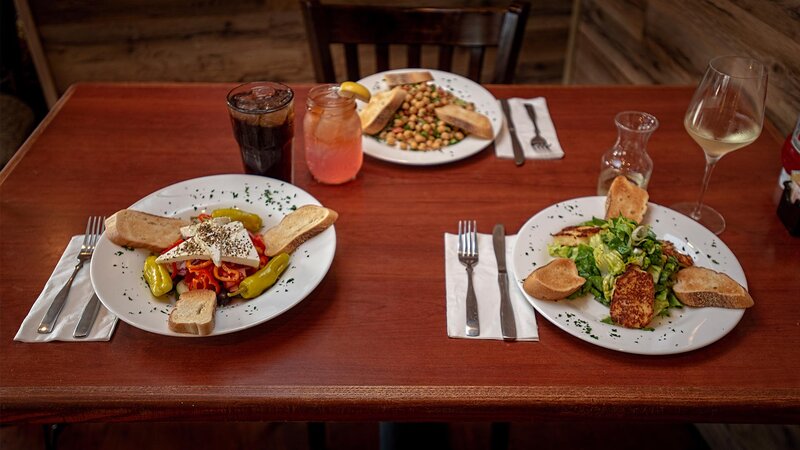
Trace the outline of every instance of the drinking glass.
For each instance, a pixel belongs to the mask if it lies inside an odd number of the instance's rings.
[[[362,166],[363,159],[361,123],[357,111],[354,97],[339,95],[340,86],[336,84],[326,84],[314,87],[309,92],[307,99],[307,106],[303,124],[306,160],[309,171],[317,182],[328,184],[342,184],[354,179]]]
[[[294,93],[289,87],[280,83],[266,81],[245,83],[234,88],[227,94],[227,104],[235,138],[239,145],[245,170],[249,174],[262,175],[292,183],[292,159],[294,131]]]
[[[760,135],[763,123],[767,84],[767,70],[761,62],[752,58],[735,56],[716,57],[710,61],[703,78],[694,94],[684,119],[684,127],[692,138],[698,143],[705,153],[706,165],[699,198],[697,202],[687,202],[674,205],[671,208],[688,216],[697,221],[716,234],[721,233],[725,228],[725,221],[722,215],[702,202],[713,170],[717,162],[726,154],[750,144]]]

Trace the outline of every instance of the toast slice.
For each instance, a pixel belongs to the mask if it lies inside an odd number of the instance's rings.
[[[173,218],[167,218],[129,209],[124,209],[107,218],[105,222],[106,230],[105,232],[110,241],[118,245],[135,248],[144,248],[154,252],[159,252],[173,244],[182,237],[180,228],[191,224],[189,221]]]
[[[494,133],[489,118],[481,113],[471,111],[457,105],[451,104],[434,109],[438,118],[448,124],[462,129],[472,136],[484,139],[493,139]]]
[[[418,71],[416,72],[409,72],[401,73],[385,74],[384,78],[389,87],[393,87],[405,84],[410,84],[433,81],[433,77],[431,73],[427,71]]]
[[[380,92],[372,96],[369,102],[363,110],[359,112],[362,130],[366,134],[372,135],[379,133],[393,117],[395,112],[399,109],[406,97],[407,92],[398,86],[388,91]]]
[[[655,314],[655,287],[653,277],[647,272],[642,270],[632,263],[621,276],[616,279],[610,306],[610,316],[614,322],[624,327],[637,329],[642,328],[651,322]]]
[[[175,332],[194,334],[204,336],[212,333],[215,325],[215,312],[217,304],[216,293],[211,290],[190,290],[181,295],[169,315],[168,322],[169,329]]]
[[[536,298],[544,300],[558,300],[563,299],[575,292],[584,284],[586,280],[578,274],[577,266],[574,261],[568,258],[558,258],[545,265],[535,270],[530,274],[526,278],[523,284],[523,289],[530,295]]]
[[[716,307],[741,309],[750,307],[754,305],[754,300],[747,291],[738,283],[727,275],[707,268],[694,266],[681,269],[676,276],[676,282],[673,286],[673,291],[678,299],[685,305],[695,307]]]
[[[614,179],[609,189],[606,200],[606,212],[605,219],[610,219],[615,218],[621,215],[626,218],[641,224],[647,209],[647,204],[649,196],[646,190],[641,188],[623,176],[621,175]]]
[[[271,257],[281,253],[291,253],[304,242],[325,230],[337,220],[339,214],[331,209],[314,205],[305,205],[284,217],[279,224],[263,233],[263,239],[266,246],[266,254]]]

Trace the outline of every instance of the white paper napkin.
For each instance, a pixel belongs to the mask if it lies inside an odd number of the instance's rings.
[[[54,298],[65,284],[78,261],[77,257],[84,239],[84,234],[72,237],[61,258],[42,291],[18,330],[14,340],[25,342],[71,341],[75,342],[90,341],[110,341],[118,319],[101,304],[98,314],[90,334],[84,338],[74,338],[73,333],[81,316],[84,307],[94,293],[90,277],[90,266],[91,260],[85,263],[73,282],[69,295],[52,332],[48,334],[39,334],[37,330],[40,323]]]
[[[564,151],[560,145],[544,96],[528,99],[514,98],[508,99],[509,107],[514,124],[526,159],[559,159],[564,157]],[[504,119],[502,128],[495,141],[496,157],[506,159],[513,159],[513,148],[510,134],[505,120]],[[524,107],[525,103],[533,105],[536,114],[541,136],[545,138],[551,145],[547,150],[535,150],[530,144],[531,139],[535,136],[534,126]]]
[[[447,313],[447,326],[448,336],[452,338],[496,339],[502,340],[500,317],[500,294],[497,276],[497,265],[491,235],[478,233],[479,262],[474,266],[473,279],[473,286],[478,300],[480,335],[475,337],[466,337],[466,307],[467,275],[465,267],[457,260],[458,236],[454,234],[444,233]],[[517,340],[526,341],[538,341],[538,330],[534,310],[522,294],[513,274],[509,272],[509,292],[514,313],[517,332]],[[517,235],[506,236],[506,262],[511,261],[513,248]]]

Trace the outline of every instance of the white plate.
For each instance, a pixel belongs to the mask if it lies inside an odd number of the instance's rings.
[[[429,71],[434,78],[433,83],[449,91],[463,100],[474,103],[477,111],[487,116],[491,122],[494,135],[493,139],[497,137],[503,122],[503,115],[495,97],[487,90],[480,85],[469,79],[458,75],[442,71],[426,69],[400,69],[378,73],[362,79],[358,82],[368,88],[373,95],[378,92],[389,90],[384,78],[384,74],[423,71]],[[453,162],[472,156],[487,147],[494,140],[480,139],[470,136],[455,144],[439,150],[421,151],[402,150],[398,147],[389,146],[381,142],[376,138],[365,134],[362,139],[364,153],[381,160],[406,165],[435,165]],[[365,107],[364,102],[358,102],[359,111]]]
[[[653,331],[629,329],[600,322],[609,316],[609,310],[590,295],[573,300],[549,301],[536,299],[523,292],[538,312],[549,321],[570,334],[592,344],[618,351],[637,354],[657,355],[681,353],[704,347],[723,337],[737,325],[744,313],[743,309],[703,308],[685,307],[681,309],[672,309],[669,317],[656,318],[650,325]],[[547,251],[547,244],[552,241],[552,235],[567,226],[576,225],[593,217],[603,217],[605,212],[605,196],[572,199],[550,206],[532,217],[521,227],[513,252],[513,271],[520,287],[529,273],[552,260]],[[664,207],[649,202],[648,210],[643,222],[651,225],[658,238],[672,242],[678,250],[690,255],[696,265],[725,273],[747,289],[747,283],[741,265],[727,246],[715,235],[690,218]]]
[[[304,191],[288,183],[265,177],[250,175],[218,175],[189,180],[169,186],[151,194],[132,205],[131,209],[169,217],[189,218],[202,212],[225,207],[235,207],[260,215],[264,223],[263,231],[276,224],[294,208],[307,204],[320,205],[316,199]],[[149,252],[142,249],[130,250],[112,243],[103,235],[97,245],[91,264],[91,277],[94,288],[103,304],[120,319],[135,327],[151,332],[171,336],[194,337],[195,335],[171,332],[167,324],[168,315],[174,304],[174,298],[169,302],[161,301],[152,296],[142,276],[143,263]],[[257,298],[218,308],[213,335],[226,334],[255,326],[276,317],[304,299],[321,281],[328,271],[335,253],[336,237],[334,227],[330,227],[322,233],[298,247],[291,256],[290,265],[274,286]]]

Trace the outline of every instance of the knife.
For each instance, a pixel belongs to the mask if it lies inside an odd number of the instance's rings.
[[[525,160],[523,150],[515,129],[509,105],[507,99],[500,99],[501,106],[504,113],[509,134],[511,138],[515,164],[519,166],[523,165]]]
[[[84,308],[80,319],[73,334],[73,337],[78,338],[82,338],[87,337],[92,328],[99,310],[100,302],[96,292],[91,298]]]
[[[501,299],[500,307],[501,329],[504,340],[515,340],[517,335],[516,330],[514,314],[509,294],[508,277],[506,266],[505,230],[503,224],[496,224],[493,230],[493,243],[498,269],[498,281]]]

